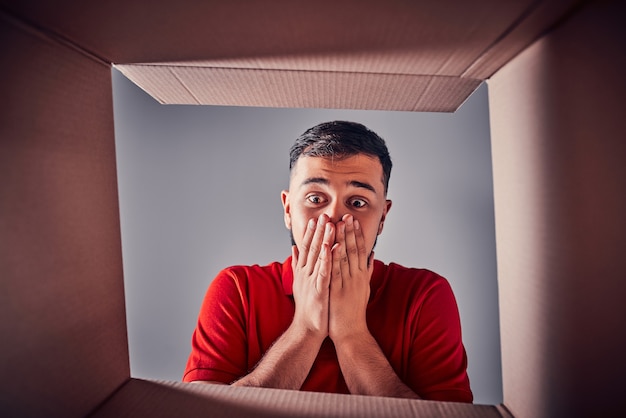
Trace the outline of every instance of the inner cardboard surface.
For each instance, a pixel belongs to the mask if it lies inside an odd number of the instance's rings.
[[[4,61],[0,95],[6,101],[0,113],[0,311],[0,331],[3,337],[1,359],[0,416],[85,416],[128,379],[129,373],[116,174],[110,68],[32,31],[15,25],[0,16],[0,37]]]
[[[332,108],[444,112],[451,112],[457,109],[478,86],[482,80],[443,76],[392,74],[380,74],[352,72],[311,71],[276,69],[260,69],[167,65],[132,65],[115,65],[122,73],[160,102],[166,104],[195,104],[238,105],[262,107]]]
[[[204,416],[208,413],[212,416],[292,417],[297,416],[323,417],[342,416],[359,418],[389,416],[404,417],[427,416],[436,418],[453,417],[484,418],[508,416],[505,409],[487,405],[470,405],[466,404],[348,395],[255,388],[245,388],[211,384],[152,381],[132,379],[109,400],[94,416],[95,418],[118,417],[121,411],[129,416],[147,416],[156,417],[179,416],[183,404],[185,416]]]
[[[231,41],[218,30],[212,39],[194,37],[212,20],[224,19],[208,1],[197,17],[181,6],[169,14],[172,23],[151,32],[167,11],[136,2],[112,2],[87,8],[71,1],[48,4],[3,1],[0,28],[3,61],[0,94],[8,104],[0,114],[0,243],[2,371],[0,410],[5,416],[42,416],[129,415],[136,411],[164,415],[236,414],[257,415],[257,408],[273,407],[271,415],[294,412],[291,402],[311,408],[301,414],[360,416],[399,409],[398,415],[471,416],[512,413],[516,416],[617,416],[625,410],[623,377],[626,373],[626,336],[621,327],[626,315],[624,270],[626,249],[623,215],[626,211],[624,118],[620,110],[626,98],[623,12],[619,2],[593,1],[577,10],[557,28],[507,64],[491,78],[490,89],[503,356],[504,407],[451,404],[253,389],[245,392],[233,388],[139,381],[129,377],[125,322],[111,94],[110,64],[192,60],[196,57],[218,58],[239,52],[248,57],[254,50],[243,42],[246,36]],[[559,1],[498,6],[501,2],[484,1],[467,7],[464,2],[434,2],[424,9],[436,15],[451,7],[473,24],[477,32],[490,21],[505,22],[487,44],[473,44],[468,32],[458,33],[439,22],[429,34],[450,33],[468,37],[466,51],[484,51],[458,67],[441,60],[432,76],[461,77],[478,70],[485,79],[535,39],[523,30],[529,22],[541,32],[547,28],[541,10],[554,12],[554,19],[565,16],[571,5]],[[291,36],[279,47],[274,42],[285,34],[273,31],[265,47],[288,54],[297,50],[340,49],[359,44],[344,31],[347,44],[333,45],[332,31],[321,31],[316,41]],[[337,11],[363,10],[363,19],[379,18],[388,28],[399,22],[412,23],[396,10],[346,2]],[[234,18],[243,25],[228,29],[250,35],[250,27],[270,28],[270,14],[252,7]],[[401,36],[382,37],[374,28],[364,39],[386,49],[391,45],[416,46]],[[287,2],[267,10],[289,18]],[[432,44],[445,55],[445,46],[436,35]],[[526,42],[505,43],[524,32]],[[236,6],[219,6],[219,12],[237,10]],[[423,22],[433,21],[433,15],[423,14]],[[202,29],[188,23],[202,19]],[[484,62],[492,54],[502,58]]]

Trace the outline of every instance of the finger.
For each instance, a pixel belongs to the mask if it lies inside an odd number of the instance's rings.
[[[303,268],[306,263],[311,244],[316,228],[316,221],[313,217],[307,222],[307,227],[305,231],[301,246],[302,247],[298,253],[302,257],[299,257],[299,261],[297,265]]]
[[[299,253],[298,249],[296,245],[292,245],[292,269],[294,272],[298,264],[298,259]]]
[[[316,268],[317,262],[322,245],[325,231],[325,227],[328,221],[327,217],[324,215],[320,215],[315,230],[309,249],[307,256],[306,264],[309,274],[313,274]]]
[[[373,274],[374,266],[374,251],[372,251],[369,256],[368,258],[367,267],[369,275],[370,281]]]
[[[319,266],[316,284],[316,287],[318,294],[322,294],[323,292],[327,292],[330,285],[331,277],[331,271],[332,267],[330,253],[330,248],[328,244],[324,242],[321,249],[319,259]]]
[[[330,265],[331,261],[329,252],[325,255],[326,259],[322,257],[322,251],[325,245],[329,247],[333,243],[334,237],[334,226],[327,218],[324,228],[324,233],[321,244],[320,251],[313,270],[313,274],[318,276],[322,262],[326,262]],[[330,275],[331,266],[326,267],[327,274]]]
[[[367,259],[370,255],[367,254],[367,249],[365,243],[365,238],[359,221],[355,219],[354,222],[354,227],[356,243],[358,254],[358,266],[361,271],[365,271],[369,266],[371,260]]]
[[[337,225],[337,238],[336,240],[338,244],[334,257],[337,257],[339,262],[340,273],[342,277],[342,282],[350,277],[350,269],[348,257],[347,253],[346,238],[346,225],[344,221],[340,221]]]
[[[334,224],[328,218],[328,220],[325,227],[325,231],[324,235],[323,242],[329,246],[330,250],[335,241],[335,237],[336,229]]]
[[[333,245],[331,250],[332,258],[331,286],[331,291],[334,289],[341,289],[343,286],[339,253],[341,245],[337,243]]]
[[[359,258],[359,250],[357,244],[357,238],[355,234],[354,218],[350,215],[344,216],[345,228],[345,233],[346,251],[350,272],[353,274],[357,273],[361,265]]]

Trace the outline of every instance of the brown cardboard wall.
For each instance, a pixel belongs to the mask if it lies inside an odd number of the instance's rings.
[[[222,61],[226,68],[241,68],[241,64],[248,68],[265,68],[354,73],[461,76],[481,55],[501,42],[507,45],[491,55],[473,74],[480,74],[497,69],[538,35],[543,27],[539,22],[552,22],[578,0],[554,0],[550,1],[522,0],[507,2],[496,0],[437,0],[413,2],[404,0],[318,0],[314,2],[295,2],[291,0],[217,1],[178,0],[175,8],[167,3],[142,0],[114,0],[87,3],[77,0],[0,0],[11,12],[55,33],[98,55],[108,62],[119,64],[194,61]],[[523,20],[530,17],[530,25]]]
[[[598,1],[583,8],[562,26],[526,50],[491,79],[490,88],[500,289],[505,404],[517,416],[605,416],[623,413],[626,339],[622,324],[626,318],[625,241],[626,186],[626,131],[623,104],[626,100],[623,14],[619,2]],[[109,66],[62,45],[0,15],[1,76],[0,93],[4,104],[0,116],[0,313],[1,353],[0,411],[7,416],[84,416],[111,395],[129,376],[125,326]],[[160,23],[172,21],[165,10],[134,8],[137,19],[127,17],[117,33],[118,6],[104,16],[97,9],[87,16],[79,1],[72,8],[32,1],[21,14],[36,26],[47,27],[110,61],[127,62],[155,61],[154,53],[164,47],[157,39],[146,52],[145,33],[161,37],[171,53],[160,58],[193,59],[201,55],[167,34],[180,32],[161,29]],[[177,391],[162,397],[161,388],[144,387],[132,380],[99,411],[132,412],[136,394],[146,397],[137,411],[149,411],[155,400],[177,411]],[[213,43],[194,36],[198,53]],[[213,55],[237,50],[225,41]],[[477,72],[483,75],[500,65],[478,65]],[[135,25],[146,16],[153,18],[153,26]],[[507,25],[494,31],[498,40],[506,31]],[[295,43],[283,53],[298,51],[302,45]],[[478,29],[488,19],[470,20]],[[331,43],[337,38],[328,30],[326,39]],[[47,7],[29,14],[38,4]],[[463,45],[451,42],[453,52]]]
[[[599,2],[587,6],[556,30],[536,43],[502,69],[489,83],[494,170],[498,267],[500,294],[504,403],[517,417],[568,416],[618,416],[626,410],[624,377],[626,373],[626,335],[624,331],[626,279],[626,121],[623,108],[626,101],[625,29],[618,2]]]
[[[283,390],[191,383],[152,381],[132,379],[95,413],[92,418],[146,417],[163,418],[179,416],[186,417],[336,417],[368,418],[389,417],[472,418],[509,418],[507,411],[495,406],[392,398]]]
[[[84,416],[128,379],[129,373],[125,320],[115,159],[110,67],[42,36],[0,15],[0,43],[2,50],[0,93],[3,103],[0,115],[0,314],[1,355],[0,416]]]

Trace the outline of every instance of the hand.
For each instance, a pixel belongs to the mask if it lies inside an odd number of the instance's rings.
[[[319,220],[310,219],[305,232],[300,251],[295,244],[292,248],[292,267],[294,276],[293,291],[295,303],[295,312],[293,325],[305,331],[313,333],[323,340],[328,334],[329,292],[332,266],[331,255],[331,246],[334,241],[335,233],[335,228],[326,215],[320,215]]]
[[[332,250],[332,268],[330,288],[329,323],[329,335],[336,345],[345,339],[354,336],[358,337],[370,334],[366,322],[366,310],[370,294],[370,280],[373,270],[373,252],[368,255],[362,230],[358,221],[353,219],[352,215],[345,215],[336,226],[336,243]]]

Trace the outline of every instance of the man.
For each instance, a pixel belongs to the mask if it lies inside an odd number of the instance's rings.
[[[466,371],[467,361],[462,341],[458,310],[451,288],[445,279],[427,270],[406,268],[393,263],[386,265],[375,259],[373,250],[392,204],[386,197],[392,164],[385,143],[378,135],[357,123],[336,121],[318,125],[306,131],[296,142],[290,152],[290,188],[281,193],[285,224],[292,236],[292,255],[283,263],[276,262],[266,266],[236,266],[223,270],[212,282],[207,292],[192,340],[192,349],[183,380],[250,386],[465,402],[473,400]]]

